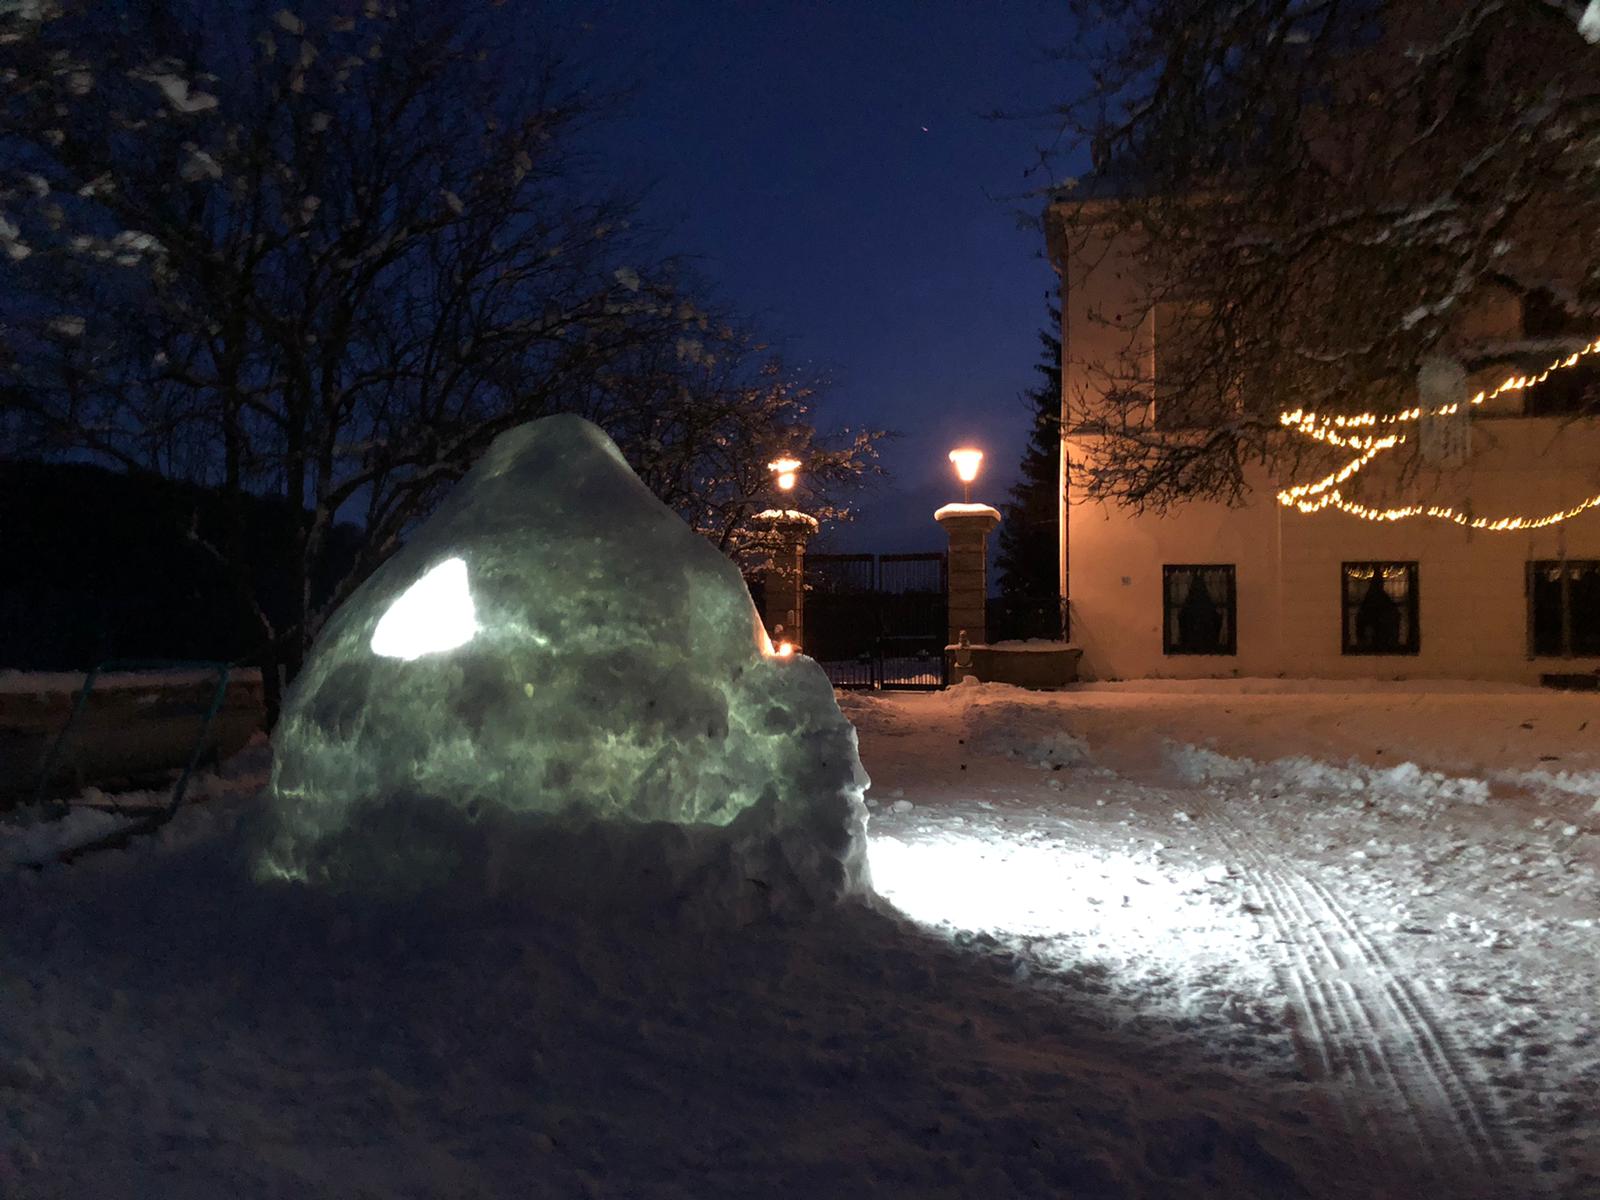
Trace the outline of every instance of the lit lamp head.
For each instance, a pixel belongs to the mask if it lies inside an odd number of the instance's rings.
[[[782,491],[787,492],[794,488],[801,463],[793,458],[783,457],[768,463],[768,469],[774,473],[777,487]]]
[[[964,485],[964,500],[970,503],[971,493],[971,484],[977,477],[984,452],[974,448],[958,448],[949,452],[949,459],[955,466],[958,476]]]

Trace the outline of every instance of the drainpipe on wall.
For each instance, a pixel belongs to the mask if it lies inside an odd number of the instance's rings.
[[[1275,516],[1274,591],[1273,597],[1274,613],[1274,645],[1273,660],[1280,674],[1285,668],[1284,647],[1284,631],[1285,605],[1283,575],[1283,527],[1284,507],[1274,496],[1272,500]]]
[[[1059,292],[1061,359],[1061,393],[1059,398],[1058,511],[1058,592],[1060,637],[1069,643],[1072,639],[1069,578],[1069,464],[1067,434],[1068,424],[1068,378],[1067,367],[1070,360],[1068,295],[1070,286],[1068,276],[1059,263],[1051,262],[1060,280]]]

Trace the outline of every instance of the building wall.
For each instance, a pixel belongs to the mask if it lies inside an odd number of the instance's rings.
[[[1082,646],[1084,678],[1266,676],[1402,678],[1444,677],[1536,682],[1540,673],[1600,670],[1600,659],[1531,657],[1526,579],[1529,561],[1560,558],[1600,560],[1600,510],[1537,531],[1475,532],[1425,517],[1378,524],[1330,510],[1307,515],[1276,503],[1277,481],[1261,475],[1248,505],[1233,510],[1211,502],[1185,505],[1162,516],[1140,515],[1106,504],[1073,504],[1068,515],[1071,548],[1070,603],[1073,640]],[[1478,515],[1537,514],[1570,506],[1600,491],[1600,422],[1536,418],[1492,418],[1475,421],[1470,467],[1408,482],[1389,480],[1396,501],[1424,497],[1457,506],[1468,495]],[[1418,562],[1420,653],[1413,655],[1346,655],[1341,652],[1341,563],[1366,560]],[[1163,564],[1232,563],[1236,565],[1238,654],[1231,656],[1165,655],[1162,640]],[[1068,438],[1067,453],[1076,466],[1093,459],[1094,446],[1086,439]],[[1375,463],[1367,487],[1380,492],[1384,482]]]
[[[1082,647],[1081,675],[1086,678],[1248,676],[1481,678],[1535,682],[1541,673],[1597,670],[1600,659],[1534,658],[1530,655],[1526,565],[1532,560],[1600,558],[1600,509],[1534,532],[1472,531],[1424,517],[1378,524],[1329,509],[1309,515],[1279,505],[1275,494],[1286,481],[1259,471],[1243,508],[1196,501],[1161,515],[1137,515],[1113,505],[1081,503],[1082,481],[1096,454],[1093,439],[1069,436],[1064,440],[1067,506],[1064,555],[1072,640]],[[1361,474],[1355,493],[1367,504],[1441,503],[1483,516],[1536,515],[1566,508],[1600,492],[1600,421],[1522,417],[1517,393],[1474,412],[1465,465],[1400,477],[1383,456]],[[1101,405],[1112,379],[1154,384],[1157,331],[1138,255],[1080,225],[1069,240],[1060,221],[1046,220],[1050,255],[1062,277],[1063,427],[1070,430]],[[1348,561],[1417,561],[1420,652],[1414,655],[1346,655],[1341,652],[1341,564]],[[1237,654],[1228,657],[1163,654],[1163,564],[1233,563],[1236,568]],[[1489,291],[1467,307],[1458,333],[1463,342],[1520,335],[1520,299]],[[1471,380],[1469,387],[1493,386],[1506,372],[1489,370]]]

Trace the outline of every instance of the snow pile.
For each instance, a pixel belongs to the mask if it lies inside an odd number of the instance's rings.
[[[1207,747],[1168,743],[1167,754],[1181,779],[1189,783],[1246,781],[1263,790],[1338,797],[1360,797],[1369,802],[1382,801],[1402,805],[1468,804],[1480,805],[1488,802],[1490,786],[1482,779],[1452,776],[1406,762],[1390,767],[1373,767],[1353,760],[1342,765],[1303,756],[1294,756],[1261,763],[1246,757],[1230,757]]]
[[[823,671],[806,658],[774,656],[737,568],[649,493],[601,430],[576,417],[558,415],[505,433],[405,547],[368,580],[329,622],[289,695],[275,741],[274,802],[257,861],[259,874],[385,894],[441,887],[523,894],[591,906],[649,907],[684,898],[740,913],[812,907],[866,888],[864,787],[854,730],[839,712]]]
[[[136,835],[122,845],[77,859],[67,874],[94,869],[90,864],[106,861],[126,863],[146,855],[207,842],[213,855],[232,864],[237,861],[237,830],[241,817],[256,808],[271,772],[271,751],[265,734],[257,733],[244,748],[213,769],[197,770],[189,779],[183,802],[172,821],[161,826],[154,836]],[[0,817],[0,878],[14,870],[24,879],[31,877],[33,868],[57,871],[60,857],[76,858],[76,853],[130,828],[171,803],[172,786],[109,791],[91,785],[70,799],[64,813],[53,803],[17,807]],[[246,880],[234,880],[253,890]]]
[[[1488,801],[1488,784],[1480,779],[1453,776],[1424,769],[1411,762],[1404,762],[1392,767],[1379,768],[1353,762],[1343,766],[1297,756],[1270,763],[1264,776],[1276,786],[1292,790],[1340,795],[1356,795],[1418,803],[1425,806],[1435,804],[1483,804]]]
[[[1257,767],[1254,761],[1245,757],[1232,757],[1207,747],[1188,744],[1166,743],[1165,753],[1181,779],[1187,783],[1199,783],[1237,780],[1245,777]]]
[[[836,695],[836,702],[840,710],[859,734],[882,734],[889,737],[900,736],[905,733],[897,713],[879,703],[878,695],[871,692],[851,690],[841,690]]]
[[[1061,767],[1080,765],[1088,761],[1087,747],[1083,739],[1065,730],[1058,730],[1041,733],[1011,732],[995,730],[986,742],[986,748],[997,749],[1008,757],[1019,759],[1041,769],[1057,769]]]
[[[1527,789],[1535,794],[1556,797],[1577,797],[1584,798],[1600,796],[1600,771],[1588,770],[1571,771],[1538,769],[1495,771],[1499,781]],[[1595,811],[1600,811],[1599,801]]]
[[[0,821],[0,866],[43,863],[63,852],[94,841],[129,824],[128,818],[92,808],[74,808],[61,820],[31,820],[32,813],[25,812],[8,821]]]
[[[1055,714],[1043,714],[1035,707],[1005,700],[991,701],[990,697],[997,694],[997,684],[974,689],[968,712],[966,741],[973,752],[1018,760],[1038,769],[1051,770],[1088,763],[1088,746],[1084,739],[1063,728]],[[999,696],[1015,690],[1008,687]]]

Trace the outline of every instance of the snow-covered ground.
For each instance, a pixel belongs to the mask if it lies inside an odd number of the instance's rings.
[[[1304,1134],[1287,1154],[1301,1185],[1314,1195],[1600,1196],[1600,699],[1520,688],[1238,682],[1091,686],[1050,698],[994,687],[954,689],[943,696],[846,700],[876,782],[873,863],[878,888],[914,916],[955,927],[987,927],[1000,944],[1071,976],[1097,970],[1151,1042],[1197,1033],[1204,1051],[1192,1067],[1234,1075],[1237,1098],[1304,1122]],[[952,761],[960,782],[927,764]]]
[[[45,871],[0,870],[0,1197],[537,1196],[1042,1196],[1588,1197],[1600,1191],[1600,697],[1502,688],[1240,682],[1097,686],[1047,696],[989,685],[939,693],[841,697],[872,777],[872,871],[893,908],[848,907],[811,920],[717,928],[659,916],[584,920],[501,900],[351,904],[292,887],[246,884],[230,834],[265,775],[265,748],[243,754],[161,838]]]

